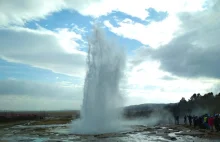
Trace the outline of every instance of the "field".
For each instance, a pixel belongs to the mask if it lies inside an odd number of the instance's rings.
[[[22,120],[4,123],[0,123],[0,142],[7,141],[40,141],[44,142],[55,141],[123,141],[150,141],[189,141],[202,142],[211,141],[216,142],[220,140],[220,134],[215,132],[211,133],[210,131],[206,130],[197,130],[187,126],[181,125],[159,125],[155,126],[139,125],[129,123],[124,127],[127,128],[123,131],[115,133],[96,134],[90,135],[85,135],[73,134],[70,132],[71,124],[70,126],[72,120],[76,119],[79,115],[78,111],[51,111],[44,114],[48,114],[42,119],[30,120]]]

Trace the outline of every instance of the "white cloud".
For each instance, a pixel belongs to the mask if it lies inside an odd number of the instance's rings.
[[[141,63],[141,59],[144,63],[146,59],[151,58],[151,60],[155,60],[161,63],[160,69],[171,73],[175,75],[184,77],[193,78],[203,77],[220,79],[219,71],[220,71],[219,64],[218,66],[220,60],[219,57],[220,50],[219,45],[220,45],[219,38],[220,24],[219,20],[220,14],[219,15],[220,4],[218,0],[214,5],[203,11],[191,13],[187,12],[183,13],[179,13],[179,18],[181,21],[181,30],[180,28],[181,33],[174,38],[167,44],[158,49],[144,48],[141,47],[138,52],[138,57],[134,63]]]
[[[183,96],[187,99],[189,99],[193,93],[199,93],[203,94],[206,93],[212,89],[215,85],[219,83],[219,81],[214,79],[202,78],[193,79],[177,77],[167,72],[160,70],[160,63],[154,61],[148,60],[145,61],[135,66],[134,67],[131,63],[132,68],[128,71],[127,76],[127,83],[125,87],[124,88],[126,93],[125,98],[126,96],[126,105],[145,103],[171,103],[178,102]]]
[[[202,8],[203,4],[206,0],[196,0],[192,1],[188,0],[165,0],[167,1],[156,0],[152,1],[148,0],[128,0],[130,1],[124,0],[119,0],[121,1],[115,0],[100,0],[102,1],[92,4],[92,3],[85,8],[79,10],[82,14],[87,15],[91,15],[97,17],[101,16],[102,15],[107,15],[107,14],[112,12],[113,11],[117,11],[125,13],[134,17],[137,17],[143,20],[147,18],[149,14],[147,10],[149,8],[153,8],[158,11],[166,11],[170,13],[174,13],[188,11],[196,11],[204,9]]]
[[[115,27],[108,21],[104,21],[105,26],[109,28],[109,30],[118,35],[121,36],[126,37],[124,38],[134,39],[142,43],[143,44],[148,45],[154,48],[156,48],[161,45],[166,44],[173,38],[174,34],[177,30],[180,23],[178,19],[174,16],[170,16],[164,20],[160,22],[151,22],[150,24],[146,25],[132,21],[128,22],[128,19],[125,19],[125,21],[122,21],[118,23],[119,25],[119,27]]]
[[[187,98],[188,100],[192,94],[189,93],[191,92],[177,92],[179,93],[173,92],[162,92],[160,89],[153,91],[145,89],[134,90],[130,89],[132,90],[128,90],[128,96],[126,98],[126,105],[132,105],[148,103],[175,103],[179,101],[183,96]]]
[[[69,31],[66,29],[58,29],[58,32],[54,32],[41,28],[37,30],[33,30],[26,28],[12,27],[14,28],[0,28],[0,43],[1,41],[0,49],[1,47],[0,57],[10,62],[14,62],[28,64],[35,67],[52,70],[53,72],[71,75],[72,76],[83,77],[85,72],[85,68],[86,52],[77,51],[78,43],[73,40],[82,40],[81,35],[77,34],[73,31]]]
[[[117,11],[125,13],[132,16],[137,17],[144,20],[147,16],[148,18],[148,13],[146,10],[147,5],[143,6],[142,4],[146,4],[146,3],[142,1],[138,2],[133,1],[135,0],[128,1],[122,0],[118,1],[114,0],[103,0],[98,3],[89,5],[87,8],[80,10],[81,13],[85,15],[90,15],[96,17],[103,16],[101,15],[106,15],[114,11]],[[135,7],[134,5],[135,3]]]
[[[52,13],[60,11],[64,9],[70,9],[76,10],[80,12],[82,10],[86,8],[90,5],[100,1],[101,0],[83,0],[85,1],[79,0],[45,0],[18,0],[1,0],[0,3],[0,26],[7,26],[13,24],[18,25],[22,25],[26,23],[28,21],[33,21],[45,18]]]
[[[83,41],[82,36],[79,34],[77,34],[73,31],[71,31],[67,28],[58,28],[56,29],[57,33],[56,35],[57,35],[62,46],[66,51],[70,53],[74,53],[76,52],[76,48],[80,48],[80,46],[76,41],[78,40]]]
[[[27,81],[14,79],[7,80],[0,80],[0,109],[13,110],[50,110],[73,109],[80,109],[82,103],[83,91],[82,85],[74,84],[70,82],[62,81],[64,82],[53,82],[47,83],[31,81]],[[179,79],[181,80],[167,81],[158,80],[155,89],[148,85],[155,85],[150,82],[140,83],[136,83],[136,87],[130,85],[126,90],[125,101],[125,105],[129,105],[145,103],[173,103],[179,101],[183,96],[188,100],[193,93],[199,93],[203,94],[209,86],[213,87],[213,80],[193,80]],[[139,77],[138,80],[144,80],[144,77]],[[217,85],[218,82],[214,81]],[[135,77],[134,75],[129,77]]]
[[[31,81],[25,81],[13,79],[14,80],[8,79],[10,80],[1,80],[0,83],[0,108],[1,110],[5,109],[16,110],[50,110],[71,109],[79,109],[82,101],[82,86],[78,86],[77,84],[72,84],[71,82],[65,83],[62,82],[46,83]]]
[[[37,20],[40,18],[45,18],[45,17],[53,12],[61,10],[61,9],[63,6],[64,5],[63,0],[55,0],[57,1],[49,0],[27,0],[29,1],[23,0],[1,0],[0,3],[0,25],[6,26],[9,24],[14,24],[23,25],[26,21],[33,20]]]
[[[166,44],[170,42],[178,33],[176,32],[180,30],[180,28],[181,22],[178,17],[177,15],[181,12],[195,12],[204,10],[203,6],[205,2],[205,0],[198,0],[194,1],[184,0],[177,1],[179,0],[161,1],[154,1],[150,2],[145,0],[146,1],[142,1],[136,2],[138,4],[137,8],[133,1],[129,1],[138,9],[142,9],[153,8],[157,11],[161,11],[166,12],[168,13],[168,17],[163,20],[158,22],[152,21],[148,24],[147,25],[133,21],[132,20],[127,18],[122,21],[116,21],[118,25],[117,27],[112,25],[109,21],[104,21],[104,25],[109,28],[110,31],[120,36],[127,38],[136,40],[140,42],[145,45],[149,45],[151,47],[156,48]],[[144,20],[143,17],[142,20]]]
[[[142,47],[136,51],[134,59],[130,61],[132,67],[130,73],[128,76],[128,103],[136,103],[167,102],[177,102],[183,97],[189,99],[193,93],[199,93],[204,94],[211,91],[218,93],[219,87],[215,87],[219,85],[219,71],[218,64],[219,62],[217,56],[219,52],[219,42],[218,38],[219,30],[219,21],[217,20],[219,17],[219,1],[216,4],[203,11],[177,13],[180,21],[180,27],[178,27],[179,34],[174,33],[176,36],[165,45],[157,49],[153,49],[146,47]],[[130,22],[126,20],[128,24],[135,25],[134,22]],[[131,25],[127,30],[134,30]],[[124,29],[123,33],[130,33]],[[170,29],[167,23],[168,30]],[[112,25],[107,25],[111,28]],[[122,26],[118,28],[125,28]]]
[[[80,0],[55,0],[57,1],[51,0],[30,0],[26,1],[14,0],[0,0],[0,26],[6,26],[12,24],[23,25],[26,21],[37,20],[44,18],[54,12],[60,11],[64,9],[75,10],[79,12],[84,15],[88,15],[96,17],[102,16],[112,12],[113,11],[117,11],[125,13],[132,16],[137,17],[143,20],[148,17],[148,11],[145,10],[149,8],[153,8],[159,11],[164,11],[173,12],[194,11],[201,10],[203,4],[205,0],[196,0],[192,1],[188,0],[168,0],[164,1],[158,0],[151,1],[141,0],[119,0],[121,1],[115,0],[88,0],[84,1]]]
[[[47,98],[40,96],[41,97],[29,96],[24,96],[10,95],[8,96],[0,96],[0,110],[5,110],[20,111],[33,111],[58,110],[78,110],[80,109],[81,101],[72,99],[58,99],[51,97],[52,98]]]

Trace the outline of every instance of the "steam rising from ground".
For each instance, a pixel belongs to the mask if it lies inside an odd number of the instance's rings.
[[[208,114],[208,112],[212,112],[207,108],[205,108],[195,107],[190,114],[193,115],[198,116],[205,115],[203,114]],[[189,115],[189,114],[185,114],[188,115]]]
[[[160,123],[165,124],[170,123],[172,117],[170,113],[164,110],[156,111],[151,114],[150,117],[141,119],[129,120],[122,120],[122,113],[120,108],[123,108],[123,101],[121,91],[119,88],[120,81],[123,75],[123,71],[125,66],[125,55],[124,50],[112,42],[106,39],[104,34],[102,30],[96,26],[95,26],[92,34],[88,41],[89,49],[88,47],[87,65],[88,69],[84,84],[84,95],[83,104],[81,110],[81,116],[79,120],[73,122],[71,130],[71,133],[80,134],[98,134],[103,133],[118,132],[129,128],[124,126],[139,125],[145,125],[149,126],[156,125]]]
[[[164,109],[160,109],[158,110],[154,110],[147,118],[145,117],[141,118],[137,118],[133,120],[126,121],[125,120],[123,124],[126,125],[142,125],[147,126],[151,127],[149,126],[161,125],[170,124],[174,124],[174,118],[172,114],[168,111]]]
[[[119,85],[122,74],[125,64],[125,55],[123,49],[118,46],[112,42],[107,40],[102,30],[96,26],[95,26],[93,30],[92,36],[90,37],[88,42],[89,46],[88,50],[87,63],[88,69],[84,84],[84,96],[83,103],[81,111],[81,119],[73,122],[72,133],[89,134],[102,133],[115,132],[121,130],[120,124],[121,112],[119,108],[122,108],[122,96],[120,93]]]

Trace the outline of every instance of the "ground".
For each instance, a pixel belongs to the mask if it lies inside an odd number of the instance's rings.
[[[4,124],[0,124],[0,142],[7,141],[43,141],[50,142],[59,140],[64,141],[123,141],[188,141],[188,142],[192,141],[196,142],[196,141],[200,142],[204,141],[216,141],[216,142],[220,141],[220,133],[212,132],[205,130],[195,129],[191,127],[183,125],[167,125],[153,126],[151,127],[143,125],[135,125],[125,126],[130,128],[119,133],[100,134],[94,135],[81,135],[71,134],[69,130],[71,121],[72,119],[68,117],[51,117],[44,120],[32,121],[23,121]]]

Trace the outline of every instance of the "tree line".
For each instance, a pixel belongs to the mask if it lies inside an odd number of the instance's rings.
[[[178,103],[174,104],[170,104],[164,107],[167,109],[171,112],[172,112],[174,116],[178,116],[193,115],[199,115],[208,114],[213,115],[217,113],[219,114],[220,112],[220,93],[216,94],[212,93],[214,92],[210,92],[203,95],[202,95],[199,93],[195,93],[191,96],[189,100],[187,100],[183,97]]]

